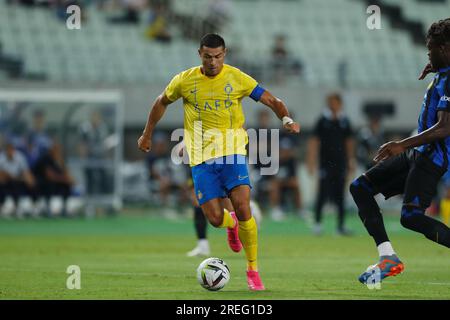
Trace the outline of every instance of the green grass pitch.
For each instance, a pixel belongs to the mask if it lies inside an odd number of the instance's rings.
[[[402,229],[396,217],[386,217],[385,221],[395,249],[405,264],[405,273],[382,282],[381,290],[371,290],[357,281],[357,277],[367,266],[376,262],[377,253],[372,239],[365,233],[358,218],[353,215],[349,218],[349,224],[356,233],[354,237],[337,237],[333,232],[335,219],[331,216],[326,217],[326,234],[320,237],[313,236],[304,222],[292,218],[280,223],[264,220],[260,232],[259,257],[261,275],[267,289],[265,292],[249,292],[246,285],[244,252],[237,254],[228,249],[225,230],[208,229],[213,255],[224,259],[231,269],[231,280],[225,288],[218,292],[210,292],[200,287],[196,279],[196,269],[202,258],[188,258],[184,255],[195,245],[194,229],[190,219],[170,221],[155,217],[139,215],[122,215],[114,218],[79,219],[65,220],[60,219],[46,220],[0,221],[0,299],[218,299],[222,300],[231,299],[450,299],[450,257],[448,249],[429,241],[421,235]],[[66,288],[67,275],[66,270],[69,265],[78,265],[81,269],[81,290],[70,290]]]

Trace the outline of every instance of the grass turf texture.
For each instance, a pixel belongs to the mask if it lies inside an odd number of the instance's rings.
[[[312,235],[305,223],[294,218],[278,223],[264,220],[260,232],[260,246],[259,255],[261,275],[267,289],[265,292],[249,292],[246,285],[244,253],[235,254],[227,247],[225,230],[208,229],[213,256],[224,258],[231,270],[231,280],[225,288],[218,292],[210,292],[200,287],[196,279],[196,268],[203,258],[188,258],[184,255],[196,244],[192,222],[189,218],[170,222],[157,217],[123,215],[115,218],[38,220],[10,221],[0,220],[0,299],[239,299],[450,299],[450,256],[447,249],[426,239],[421,235],[402,229],[396,217],[384,217],[394,246],[406,267],[405,273],[385,280],[380,290],[370,290],[356,280],[367,266],[376,262],[377,254],[373,241],[363,230],[358,217],[349,217],[349,224],[356,234],[350,238],[334,236],[334,217],[327,217],[324,236],[318,237]],[[81,290],[70,290],[66,288],[66,270],[69,265],[78,265],[81,269]]]

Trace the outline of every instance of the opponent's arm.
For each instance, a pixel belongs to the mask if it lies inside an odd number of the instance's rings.
[[[444,111],[438,111],[437,115],[438,117],[438,121],[435,125],[424,131],[419,134],[412,136],[400,141],[395,141],[389,142],[381,146],[377,154],[373,160],[377,162],[385,160],[391,157],[401,153],[408,149],[430,143],[436,141],[441,140],[450,136],[450,112]]]
[[[259,101],[267,106],[272,109],[279,119],[283,121],[283,127],[287,130],[292,133],[299,133],[300,129],[300,125],[291,119],[289,115],[289,112],[284,102],[280,99],[274,96],[267,90],[261,96]]]
[[[150,112],[143,132],[141,136],[138,140],[138,146],[141,151],[149,152],[151,148],[151,140],[154,128],[159,121],[163,116],[165,112],[168,105],[172,103],[163,92],[155,101]]]

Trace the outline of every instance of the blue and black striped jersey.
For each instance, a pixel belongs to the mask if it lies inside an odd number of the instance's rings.
[[[424,98],[418,122],[418,134],[428,129],[436,124],[438,120],[437,115],[438,111],[446,111],[450,112],[450,67],[440,69],[429,86]],[[430,158],[438,165],[444,168],[449,168],[450,137],[445,138],[445,139],[417,147],[416,149]]]

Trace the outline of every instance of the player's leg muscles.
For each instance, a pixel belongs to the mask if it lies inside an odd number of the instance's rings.
[[[450,230],[446,225],[439,221],[425,215],[425,210],[430,204],[436,192],[438,183],[442,173],[437,166],[433,167],[433,164],[426,164],[422,163],[419,165],[415,165],[408,176],[406,184],[404,202],[401,213],[401,224],[406,228],[421,233],[427,238],[435,242],[450,248]]]
[[[212,225],[217,228],[222,226],[224,218],[224,214],[222,206],[219,198],[216,198],[209,200],[202,204],[201,208],[205,215],[207,219],[211,224]]]
[[[223,197],[225,198],[221,198],[220,201],[223,208],[230,212],[234,212],[235,211],[231,201],[228,197]]]
[[[251,214],[250,205],[250,187],[247,185],[239,185],[231,190],[230,194],[230,198],[235,209],[239,222],[239,237],[242,243],[243,248],[244,248],[247,260],[247,266],[248,270],[257,270],[257,249],[258,245],[257,234],[257,225],[255,219]]]
[[[409,161],[405,153],[392,159],[380,163],[371,168],[365,173],[353,181],[350,187],[350,192],[358,208],[358,213],[360,218],[368,232],[374,239],[377,246],[384,242],[389,241],[384,225],[383,218],[374,196],[380,192],[387,198],[399,194],[403,192],[404,186],[409,169]]]
[[[240,185],[233,188],[230,192],[230,198],[232,205],[235,210],[236,215],[239,221],[246,221],[251,218],[250,201],[250,187],[247,185]]]
[[[368,232],[374,239],[377,246],[384,242],[389,241],[384,225],[383,218],[381,214],[380,209],[374,197],[375,194],[374,187],[364,174],[354,180],[350,186],[350,192],[358,208],[358,213],[360,218]]]

